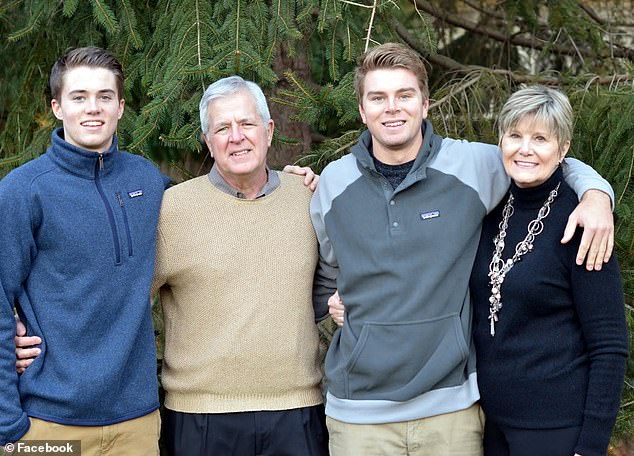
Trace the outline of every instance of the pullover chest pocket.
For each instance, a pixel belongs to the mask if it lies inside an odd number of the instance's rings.
[[[127,239],[128,249],[128,256],[131,257],[135,254],[134,253],[132,239],[128,217],[125,205],[124,204],[124,200],[121,194],[121,192],[117,192],[117,200],[122,214],[124,226],[125,234]]]

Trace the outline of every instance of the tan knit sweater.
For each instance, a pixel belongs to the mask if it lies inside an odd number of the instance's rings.
[[[196,413],[212,413],[260,410],[282,410],[315,405],[323,402],[319,387],[321,374],[318,362],[318,336],[312,304],[312,284],[317,258],[317,245],[309,214],[310,191],[304,187],[300,177],[280,173],[281,185],[269,195],[255,200],[238,199],[215,188],[206,175],[172,187],[165,194],[161,209],[153,290],[159,288],[165,323],[165,346],[162,379],[166,393],[165,406],[172,410]]]

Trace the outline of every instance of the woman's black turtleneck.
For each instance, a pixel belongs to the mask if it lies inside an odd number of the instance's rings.
[[[512,257],[516,244],[526,237],[529,222],[534,219],[553,188],[561,181],[558,194],[544,223],[543,232],[535,237],[533,251],[524,255],[508,274],[501,288],[503,306],[499,313],[495,336],[491,336],[488,317],[490,290],[488,271],[494,247],[493,239],[498,232],[502,210],[509,196],[485,219],[479,248],[471,277],[470,288],[474,305],[474,336],[477,353],[477,371],[482,405],[488,420],[509,426],[532,429],[582,426],[576,452],[585,456],[605,454],[618,409],[628,351],[622,287],[617,261],[614,257],[599,271],[590,272],[574,263],[581,236],[581,229],[568,244],[560,244],[568,217],[578,203],[576,196],[563,179],[559,168],[545,183],[533,188],[519,188],[513,183],[510,190],[514,197],[514,214],[509,218],[503,260]]]

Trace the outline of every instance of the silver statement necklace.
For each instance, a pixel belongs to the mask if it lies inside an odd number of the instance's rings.
[[[528,223],[528,232],[525,238],[516,245],[513,257],[503,261],[502,254],[505,244],[506,231],[508,227],[508,220],[512,216],[514,211],[513,206],[514,196],[510,194],[507,202],[504,207],[502,212],[503,218],[499,225],[500,230],[494,239],[494,247],[493,256],[489,266],[489,273],[491,289],[489,316],[491,337],[495,335],[495,324],[498,320],[498,314],[502,308],[501,295],[501,287],[507,274],[516,262],[521,261],[521,257],[532,250],[535,237],[543,231],[543,221],[549,214],[551,205],[558,193],[560,183],[558,183],[555,189],[551,191],[547,199],[539,210],[537,218]]]

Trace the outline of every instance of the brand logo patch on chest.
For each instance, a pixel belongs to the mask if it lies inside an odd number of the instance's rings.
[[[134,191],[128,192],[129,197],[132,198],[141,197],[143,194],[143,190],[139,189]]]
[[[439,217],[439,213],[440,214],[438,210],[433,210],[435,211],[430,211],[421,213],[420,216],[420,217],[422,220],[426,220]]]

